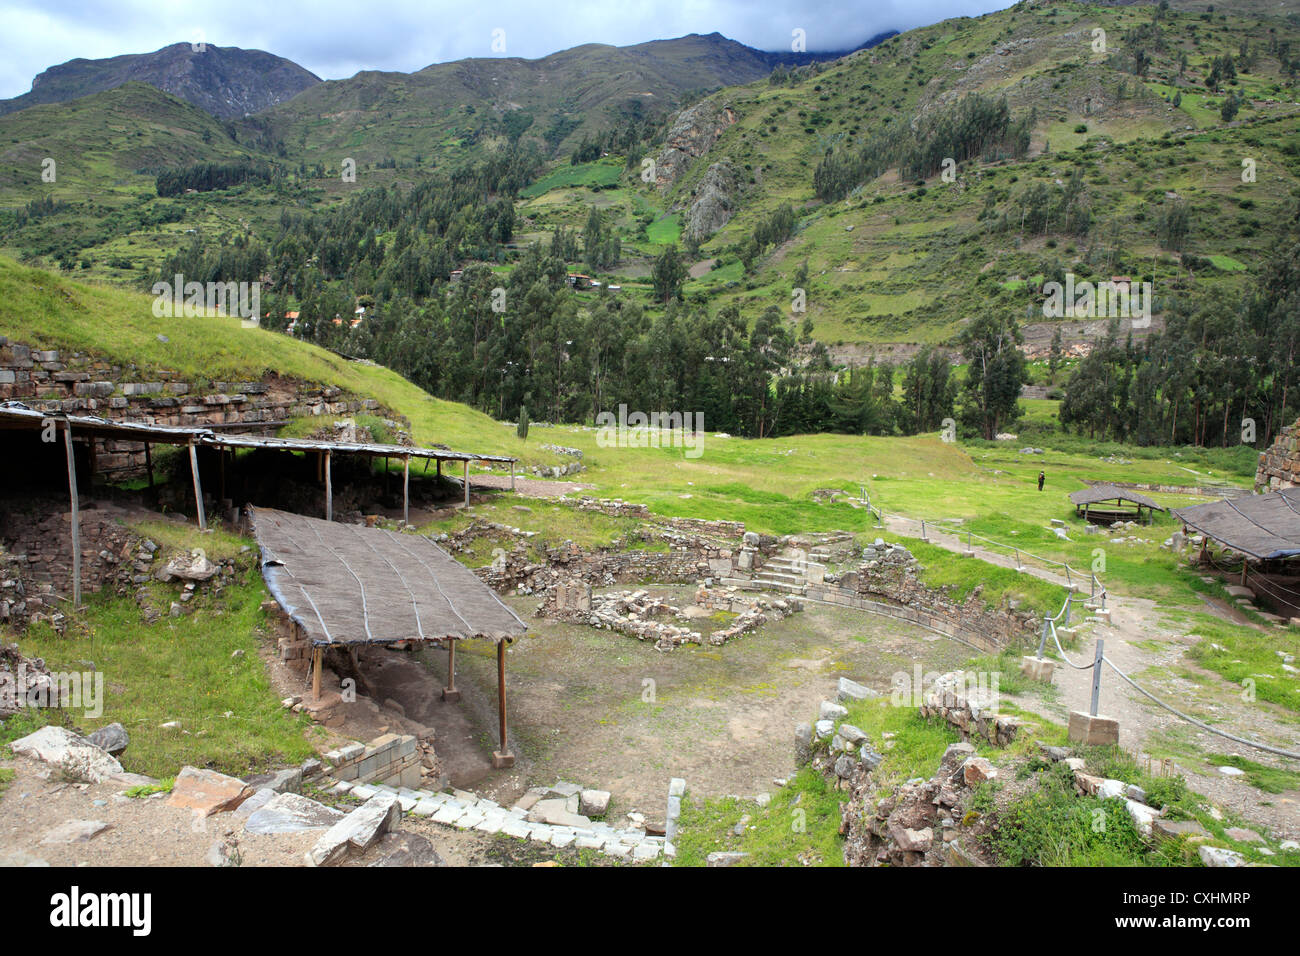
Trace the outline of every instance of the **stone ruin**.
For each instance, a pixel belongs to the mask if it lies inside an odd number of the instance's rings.
[[[670,650],[686,644],[721,646],[730,640],[803,609],[801,602],[747,596],[732,588],[710,588],[700,584],[695,594],[695,604],[680,608],[652,596],[645,589],[593,595],[591,585],[578,581],[570,581],[553,587],[536,610],[538,615],[624,633],[644,641],[653,641],[659,650]],[[718,610],[739,615],[729,625],[706,636],[684,623]]]
[[[1276,442],[1260,454],[1255,482],[1255,491],[1260,492],[1277,491],[1295,486],[1300,483],[1300,419],[1293,424],[1282,429]]]

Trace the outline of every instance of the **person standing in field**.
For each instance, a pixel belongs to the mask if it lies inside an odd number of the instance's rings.
[[[1043,490],[1045,481],[1045,472],[1040,470],[1037,481],[1038,490],[1041,492]]]

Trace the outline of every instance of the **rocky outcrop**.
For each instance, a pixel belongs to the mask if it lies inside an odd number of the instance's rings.
[[[736,183],[734,171],[728,161],[713,163],[706,172],[697,189],[687,215],[686,232],[700,240],[705,239],[728,222],[733,214]]]
[[[1275,491],[1300,485],[1300,420],[1293,424],[1282,429],[1277,441],[1260,455],[1255,482],[1256,491],[1261,492]]]
[[[725,129],[736,122],[737,116],[732,107],[713,100],[707,100],[678,113],[666,137],[664,146],[656,159],[655,171],[656,185],[666,191],[686,171],[694,160],[707,153]]]

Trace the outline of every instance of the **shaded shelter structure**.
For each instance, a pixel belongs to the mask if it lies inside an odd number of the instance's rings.
[[[1134,491],[1109,484],[1098,484],[1069,493],[1068,497],[1075,506],[1077,515],[1092,523],[1108,525],[1119,521],[1134,520],[1143,523],[1143,508],[1147,509],[1146,521],[1150,522],[1151,512],[1167,510],[1149,498]]]
[[[456,462],[463,466],[464,503],[468,506],[470,493],[469,464],[476,461],[509,465],[512,491],[515,484],[514,466],[518,459],[507,456],[484,455],[440,449],[375,443],[364,443],[209,433],[204,439],[205,444],[218,450],[252,449],[297,452],[319,455],[326,494],[325,516],[327,521],[333,518],[333,495],[332,462],[335,455],[353,455],[371,458],[396,459],[403,463],[403,519],[409,522],[411,460],[423,461],[426,469],[430,460],[436,462],[437,475],[441,475],[443,462]]]
[[[248,513],[261,553],[261,569],[268,588],[290,620],[312,645],[313,694],[319,699],[323,650],[333,647],[352,652],[357,646],[415,642],[445,643],[448,649],[448,676],[443,698],[453,702],[461,697],[455,686],[455,650],[456,642],[480,637],[497,644],[500,748],[493,756],[494,767],[511,767],[514,759],[508,749],[505,671],[505,652],[508,644],[525,633],[526,625],[486,584],[427,537],[322,520],[271,509],[249,507]]]
[[[1279,491],[1175,509],[1172,514],[1186,525],[1231,549],[1259,560],[1285,559],[1300,556],[1300,486]]]
[[[400,459],[403,463],[403,518],[409,521],[411,459],[436,462],[439,475],[444,461],[459,462],[463,467],[464,503],[470,503],[469,464],[474,461],[509,465],[513,491],[515,458],[429,448],[381,444],[279,438],[228,433],[207,427],[157,425],[144,422],[115,421],[94,416],[51,414],[15,401],[0,403],[0,433],[24,433],[31,449],[57,443],[63,447],[71,506],[71,538],[73,557],[73,606],[80,606],[79,457],[84,478],[92,478],[95,471],[95,439],[143,443],[150,487],[155,486],[151,446],[163,444],[188,448],[196,521],[201,531],[208,527],[198,452],[201,448],[216,451],[223,497],[225,478],[225,453],[240,449],[264,449],[319,455],[325,490],[325,512],[327,521],[333,518],[332,458],[337,455],[354,455],[372,458]],[[73,447],[75,440],[83,450],[79,456]],[[9,449],[18,458],[23,449]]]
[[[1266,597],[1280,616],[1292,618],[1300,617],[1300,575],[1295,568],[1300,555],[1300,485],[1260,495],[1251,495],[1177,509],[1172,512],[1187,528],[1196,530],[1204,536],[1200,557],[1201,562],[1218,566],[1222,570],[1235,572],[1235,564],[1230,569],[1210,558],[1207,544],[1211,540],[1242,556],[1239,585]]]
[[[198,524],[205,527],[201,486],[199,482],[196,449],[210,431],[202,428],[113,421],[92,416],[54,415],[30,408],[19,402],[0,403],[0,432],[23,432],[39,447],[46,444],[61,446],[65,458],[70,501],[73,607],[81,605],[81,565],[79,472],[74,440],[81,443],[84,449],[82,457],[85,476],[88,480],[95,473],[95,439],[141,442],[145,447],[151,488],[153,484],[151,445],[160,444],[188,447],[195,492]]]

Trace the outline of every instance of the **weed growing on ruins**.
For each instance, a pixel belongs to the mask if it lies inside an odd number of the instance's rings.
[[[13,769],[0,767],[0,797],[2,797],[9,784],[12,782],[17,772]]]
[[[1150,853],[1120,799],[1101,800],[1095,797],[1079,797],[1075,791],[1072,773],[1062,762],[1036,774],[1037,785],[1001,809],[991,811],[998,827],[987,830],[983,840],[1004,865],[1091,866],[1156,865],[1174,862],[1162,856]],[[989,811],[987,796],[982,805]]]
[[[131,787],[124,791],[125,796],[131,798],[142,798],[157,793],[170,793],[175,783],[175,777],[168,777],[160,779],[157,785],[140,785]]]

